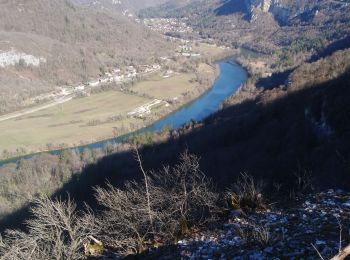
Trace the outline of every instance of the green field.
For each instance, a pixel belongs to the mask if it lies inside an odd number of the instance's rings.
[[[163,100],[173,99],[179,96],[184,92],[191,91],[196,88],[195,73],[188,73],[186,74],[173,74],[168,78],[163,78],[163,75],[156,75],[149,79],[136,84],[131,89],[139,94],[147,94],[147,97],[140,96],[117,91],[110,91],[94,94],[88,97],[74,99],[63,104],[52,107],[16,118],[0,122],[0,152],[6,149],[11,152],[15,152],[17,148],[25,148],[27,152],[33,152],[55,148],[62,143],[68,146],[76,146],[85,143],[90,143],[113,137],[115,133],[114,128],[122,128],[126,129],[130,128],[130,124],[139,125],[143,124],[142,119],[126,117],[127,113],[150,102],[155,98]],[[123,120],[112,121],[108,119],[118,115],[123,115]],[[207,69],[209,73],[211,66],[201,64],[200,69]],[[152,112],[159,110],[164,104],[160,106],[152,108]]]
[[[49,144],[56,144],[65,143],[71,145],[79,145],[81,141],[86,142],[92,142],[99,139],[113,135],[113,127],[121,125],[121,122],[104,123],[96,126],[88,126],[89,123],[97,120],[104,121],[113,116],[121,114],[125,114],[135,108],[149,102],[149,99],[125,94],[117,91],[108,91],[83,98],[75,99],[71,101],[15,119],[5,121],[0,123],[0,148],[12,150],[18,147],[24,147],[32,149],[42,149]]]
[[[187,73],[189,74],[172,75],[168,78],[163,78],[162,76],[158,75],[139,83],[131,88],[138,93],[143,94],[147,94],[158,99],[165,99],[179,97],[182,93],[193,90],[196,86],[191,80],[195,79],[195,75]]]
[[[159,75],[157,75],[149,79],[139,83],[131,88],[139,94],[147,94],[158,99],[162,99],[165,100],[171,98],[179,97],[183,93],[190,91],[195,90],[197,85],[194,81],[196,78],[193,73],[187,73],[179,74],[173,73],[175,74],[171,74],[169,78],[165,78]],[[215,70],[210,66],[206,64],[200,63],[197,69],[199,73],[202,73],[208,77],[214,77]]]
[[[196,52],[201,53],[202,55],[211,57],[224,54],[227,50],[221,48],[215,45],[206,43],[198,43],[198,46],[194,46],[193,50]]]

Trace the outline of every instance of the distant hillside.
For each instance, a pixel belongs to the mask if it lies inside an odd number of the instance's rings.
[[[14,109],[22,104],[26,98],[43,92],[52,90],[54,86],[81,82],[91,77],[96,77],[108,68],[135,63],[146,63],[156,56],[165,55],[170,49],[170,45],[160,36],[150,31],[146,28],[121,15],[113,15],[76,6],[68,1],[62,0],[53,1],[47,0],[30,1],[20,0],[13,1],[2,1],[0,11],[0,69],[1,81],[0,114]],[[38,60],[41,62],[31,62]]]
[[[184,1],[170,1],[157,7],[148,9],[141,11],[141,17],[169,17],[188,18],[187,23],[195,29],[203,39],[213,39],[223,44],[230,46],[242,46],[262,52],[269,53],[273,53],[281,47],[290,45],[294,40],[301,39],[306,41],[325,40],[325,44],[342,38],[350,34],[350,5],[348,1],[323,0],[318,1],[286,0],[215,0],[211,1],[203,0],[193,0],[184,6],[180,3]]]
[[[101,0],[97,1],[91,0],[70,0],[74,3],[75,3],[79,5],[83,5],[90,6],[95,8],[98,7],[103,10],[103,9],[107,9],[115,11],[120,11],[124,12],[129,11],[129,14],[134,14],[141,10],[146,8],[153,7],[163,4],[169,0],[113,0]]]
[[[310,187],[326,189],[335,187],[349,190],[350,186],[350,104],[348,100],[350,93],[349,83],[350,77],[350,48],[313,63],[302,65],[292,73],[288,84],[283,87],[276,85],[259,93],[252,99],[235,102],[239,92],[230,99],[223,108],[202,123],[196,124],[192,122],[180,129],[167,131],[157,134],[146,134],[137,138],[139,142],[146,145],[139,149],[146,169],[161,169],[163,164],[173,165],[179,153],[186,150],[201,157],[200,166],[204,173],[213,179],[215,186],[223,190],[231,186],[243,171],[252,175],[258,180],[262,179],[266,186],[266,190],[271,192],[278,183],[280,195],[289,195]],[[125,180],[136,180],[142,177],[130,145],[122,144],[113,148],[96,151],[85,150],[81,156],[75,150],[62,152],[61,156],[45,154],[35,156],[31,159],[5,165],[0,170],[0,214],[7,214],[26,201],[36,196],[41,191],[49,191],[61,187],[55,195],[64,197],[68,191],[77,202],[88,201],[94,205],[93,186],[104,185],[107,181],[116,186],[121,187]],[[9,216],[8,221],[16,225],[23,222],[25,210]],[[0,231],[6,224],[0,220]],[[62,187],[64,180],[70,181]]]
[[[266,13],[272,14],[275,19],[282,25],[290,25],[297,22],[312,23],[317,23],[317,20],[330,19],[331,15],[335,15],[345,9],[350,4],[348,0],[311,0],[307,1],[303,0],[215,0],[211,1],[205,0],[181,0],[169,1],[160,1],[147,11],[154,11],[154,14],[161,11],[165,12],[167,16],[182,15],[186,12],[189,12],[195,10],[203,10],[213,11],[218,16],[222,16],[240,13],[247,14],[246,18],[251,21]],[[181,13],[173,12],[176,11]]]

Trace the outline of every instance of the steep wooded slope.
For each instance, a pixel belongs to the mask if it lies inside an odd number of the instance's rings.
[[[141,10],[146,8],[153,7],[160,5],[168,1],[169,0],[102,0],[98,1],[90,0],[70,0],[73,2],[80,5],[84,5],[104,9],[108,9],[114,11],[121,11],[123,12],[127,10],[131,12],[132,13],[136,13]]]
[[[27,64],[23,62],[16,62],[0,67],[1,87],[2,92],[0,113],[7,112],[20,105],[27,98],[42,92],[52,90],[54,86],[70,83],[78,83],[93,77],[97,77],[102,71],[106,71],[109,67],[150,62],[155,56],[164,55],[171,49],[169,43],[160,36],[150,31],[143,26],[121,15],[113,15],[76,6],[65,0],[57,0],[53,1],[47,0],[30,1],[18,0],[12,1],[2,0],[0,4],[0,55],[8,60],[20,54],[31,55],[32,60],[36,58],[40,60],[40,64]]]
[[[342,1],[320,0],[322,1],[263,0],[216,0],[212,1],[202,0],[193,0],[184,6],[177,4],[182,1],[170,1],[155,8],[146,9],[141,12],[141,17],[178,17],[187,18],[187,23],[191,26],[199,33],[200,37],[205,39],[210,38],[214,39],[222,44],[230,46],[242,46],[271,54],[282,46],[290,46],[293,41],[301,39],[303,42],[320,41],[324,40],[326,45],[330,42],[343,38],[350,34],[349,26],[350,22],[350,6],[348,2]]]

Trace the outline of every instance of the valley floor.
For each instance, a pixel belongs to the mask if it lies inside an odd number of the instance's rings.
[[[124,88],[118,88],[93,94],[87,97],[75,98],[71,95],[53,102],[32,108],[0,118],[0,146],[4,151],[3,157],[18,154],[27,154],[40,151],[44,151],[77,146],[111,138],[139,129],[151,123],[189,101],[197,97],[211,85],[209,84],[201,85],[197,80],[195,72],[179,73],[170,71],[165,74],[159,73],[130,87]],[[197,69],[199,73],[203,73],[213,81],[216,75],[216,69],[202,62]]]

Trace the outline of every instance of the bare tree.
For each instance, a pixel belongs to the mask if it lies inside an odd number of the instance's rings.
[[[104,251],[104,246],[111,247],[120,253],[133,253],[140,252],[156,243],[170,243],[179,237],[187,234],[192,226],[204,224],[211,220],[212,211],[216,206],[218,195],[212,191],[211,183],[199,169],[199,161],[197,157],[186,152],[181,155],[179,163],[173,167],[165,166],[160,172],[151,172],[147,174],[142,165],[141,158],[137,151],[137,158],[146,183],[127,182],[122,190],[107,183],[107,188],[95,188],[97,201],[104,209],[97,218],[90,208],[84,211],[77,211],[75,203],[69,199],[65,202],[61,200],[51,200],[47,198],[37,199],[31,210],[34,218],[26,221],[28,232],[16,231],[7,231],[4,239],[0,238],[0,259],[81,259],[97,250],[101,253]],[[94,244],[90,244],[91,240]]]
[[[216,204],[219,196],[213,192],[213,188],[210,180],[200,170],[198,157],[191,155],[186,151],[180,155],[180,162],[174,167],[164,167],[162,171],[158,173],[153,173],[153,179],[158,188],[159,196],[164,198],[169,207],[168,212],[171,214],[170,219],[176,219],[178,225],[186,230],[188,225],[192,225],[195,224],[200,225],[209,220],[213,220],[209,216],[217,208]]]
[[[139,252],[151,244],[159,242],[166,243],[171,242],[179,236],[188,232],[191,225],[199,225],[208,221],[211,211],[215,206],[217,199],[217,194],[211,191],[211,184],[199,169],[198,157],[185,153],[181,155],[180,162],[174,167],[165,166],[161,172],[154,172],[146,176],[148,188],[135,182],[127,182],[123,190],[114,187],[109,183],[106,189],[100,187],[96,188],[96,197],[99,203],[106,208],[98,222],[98,225],[102,232],[100,236],[106,244],[113,247],[122,252]]]
[[[97,228],[100,228],[102,240],[109,246],[113,247],[124,253],[131,252],[135,253],[142,251],[145,241],[152,236],[151,232],[152,232],[147,202],[146,193],[143,188],[143,187],[133,182],[125,184],[125,190],[121,190],[112,186],[111,184],[108,184],[106,189],[99,187],[96,188],[96,197],[98,201],[105,209],[102,214],[97,223]]]
[[[47,198],[36,199],[34,206],[31,211],[35,217],[27,221],[28,233],[20,231],[7,231],[5,238],[0,241],[0,253],[1,259],[81,259],[84,255],[84,243],[89,233],[84,221],[88,218],[80,218],[76,209],[75,203],[69,199],[65,202],[58,200],[54,201]]]

